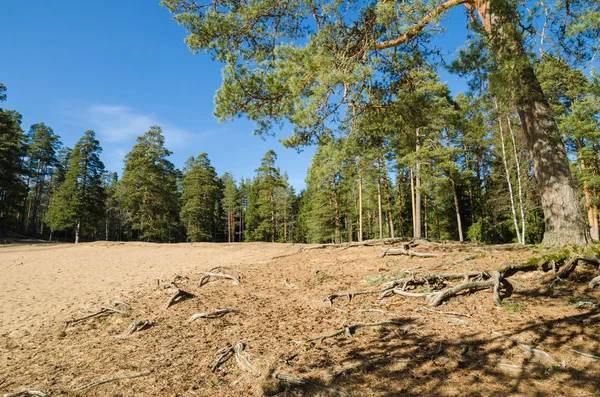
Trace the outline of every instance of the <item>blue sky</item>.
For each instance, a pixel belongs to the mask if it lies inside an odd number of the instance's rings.
[[[65,144],[71,147],[87,129],[94,129],[104,150],[102,156],[107,169],[121,173],[123,156],[135,142],[135,138],[156,124],[163,128],[167,148],[173,152],[172,161],[179,168],[189,156],[206,152],[218,173],[231,172],[236,178],[252,176],[266,150],[273,149],[278,155],[277,165],[289,174],[290,181],[298,190],[304,187],[304,179],[314,148],[308,148],[298,155],[296,150],[283,148],[276,138],[287,136],[288,131],[277,132],[275,138],[252,136],[253,125],[243,118],[220,125],[213,116],[213,97],[221,82],[220,66],[203,53],[194,56],[184,43],[185,31],[174,22],[167,10],[159,6],[159,0],[106,0],[100,1],[54,0],[0,1],[0,35],[3,39],[3,58],[0,62],[0,82],[6,84],[8,99],[1,107],[18,110],[23,116],[23,129],[28,130],[30,125],[42,121],[51,126]],[[465,37],[465,17],[462,9],[455,9],[450,16],[452,21],[443,40],[463,44]],[[455,93],[463,87],[463,83],[446,73],[441,75]]]

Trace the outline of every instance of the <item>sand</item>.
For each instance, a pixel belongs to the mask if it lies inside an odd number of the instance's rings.
[[[0,246],[0,394],[26,389],[42,390],[52,395],[81,396],[234,396],[263,395],[265,390],[288,395],[340,395],[383,396],[408,395],[593,395],[600,392],[600,365],[597,360],[574,353],[571,349],[600,355],[598,291],[585,291],[585,281],[594,276],[591,270],[579,268],[567,283],[548,287],[543,274],[529,273],[512,277],[515,292],[501,309],[493,305],[488,291],[462,295],[431,311],[423,299],[394,296],[380,301],[376,295],[359,295],[350,302],[338,298],[331,307],[325,298],[331,293],[377,289],[377,277],[390,278],[407,269],[416,273],[491,269],[507,261],[529,256],[530,248],[514,251],[489,251],[459,265],[453,264],[471,253],[452,250],[441,258],[378,257],[379,247],[329,248],[299,252],[301,245],[260,243],[204,244],[97,243],[77,244],[10,244]],[[258,377],[236,365],[234,358],[214,372],[210,371],[218,349],[244,341],[250,361],[263,374]],[[345,336],[302,344],[296,342],[323,335],[352,323],[394,320],[403,324],[357,330],[352,339]],[[117,314],[88,320],[64,329],[65,322],[111,304],[113,300],[125,301],[133,307],[128,315]],[[159,287],[159,282],[172,281],[177,273],[190,278],[178,281],[180,287],[196,296],[166,309],[165,305],[174,290]],[[199,289],[196,285],[202,272],[223,265],[242,278],[240,286],[227,279],[214,279]],[[266,379],[269,370],[310,379],[310,386],[303,389],[286,388]],[[187,321],[191,314],[226,308],[236,311],[216,319]],[[125,338],[118,338],[134,320],[150,320],[155,325]],[[142,377],[114,381],[77,391],[81,387],[101,379],[144,372]],[[356,366],[355,370],[328,383],[330,374]],[[546,351],[552,359],[533,354],[518,343]],[[438,311],[466,313],[469,317],[445,314]]]

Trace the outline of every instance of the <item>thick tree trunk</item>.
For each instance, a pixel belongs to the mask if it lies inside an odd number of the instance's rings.
[[[528,148],[531,154],[534,171],[545,219],[544,245],[561,245],[569,243],[582,244],[587,242],[585,222],[573,184],[567,156],[552,111],[537,79],[523,46],[522,38],[511,20],[516,18],[509,5],[504,3],[497,5],[491,10],[489,0],[477,0],[472,3],[481,20],[483,26],[491,40],[491,46],[500,61],[510,60],[512,70],[504,83],[514,96],[516,106],[523,126]]]

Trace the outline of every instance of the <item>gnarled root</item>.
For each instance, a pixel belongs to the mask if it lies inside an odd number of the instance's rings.
[[[41,391],[35,390],[24,390],[22,391],[5,394],[4,393],[3,397],[27,397],[31,396],[40,397],[46,397],[49,395]]]
[[[198,287],[201,287],[208,282],[210,278],[224,278],[232,280],[236,285],[240,284],[241,280],[239,276],[236,276],[227,272],[230,270],[222,267],[217,267],[212,269],[207,272],[201,272],[202,276],[198,283]]]
[[[169,308],[170,306],[180,302],[184,300],[190,299],[195,297],[194,295],[181,289],[177,289],[177,290],[171,297],[167,303],[165,309]]]
[[[261,375],[261,371],[258,370],[249,360],[248,354],[245,351],[245,345],[243,342],[239,342],[232,346],[221,349],[216,353],[218,357],[214,364],[211,367],[213,373],[217,369],[234,355],[235,355],[238,366],[253,373],[254,375],[259,376]]]
[[[124,339],[128,336],[131,335],[136,332],[149,328],[155,324],[150,320],[139,320],[131,323],[131,324],[127,331],[120,335],[115,336],[115,338],[120,339]]]
[[[188,321],[188,323],[190,323],[197,319],[202,318],[212,319],[221,317],[228,313],[231,313],[236,311],[233,309],[219,309],[212,312],[208,312],[195,314],[190,317]]]
[[[324,339],[335,337],[344,334],[348,337],[351,338],[355,332],[359,328],[372,327],[376,327],[389,325],[394,326],[400,326],[404,323],[397,321],[381,321],[383,322],[369,323],[357,323],[346,326],[346,327],[329,334],[324,335],[319,337],[298,341],[294,341],[299,344],[303,344],[315,341],[323,342]]]

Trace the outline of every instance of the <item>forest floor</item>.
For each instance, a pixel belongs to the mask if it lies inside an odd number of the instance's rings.
[[[587,282],[596,275],[593,269],[579,265],[566,281],[552,283],[548,273],[532,272],[519,273],[509,278],[515,291],[497,307],[488,290],[461,294],[436,307],[429,306],[424,298],[395,295],[380,300],[376,293],[336,299],[331,306],[327,300],[329,294],[378,289],[380,284],[403,275],[492,270],[507,262],[529,258],[537,247],[496,247],[420,245],[413,250],[444,255],[433,258],[394,256],[379,258],[381,246],[333,247],[305,250],[303,245],[256,243],[208,244],[84,243],[80,245],[16,242],[0,246],[0,395],[27,389],[40,390],[52,396],[244,396],[269,394],[287,396],[507,396],[600,396],[600,359],[580,354],[600,355],[600,289],[586,290]],[[196,286],[203,272],[219,266],[230,268],[227,273],[242,277],[239,285],[230,279],[212,278],[201,287]],[[212,372],[219,349],[244,342],[245,349]],[[306,342],[356,323],[385,322],[390,324],[356,329],[352,338],[348,334]],[[64,327],[67,321],[109,306],[126,312],[93,317]],[[165,308],[175,289],[167,283],[174,280],[178,287],[195,296]],[[231,308],[235,310],[220,317],[188,320],[192,314]],[[277,373],[304,379],[307,385],[295,386],[267,377]],[[133,321],[150,320],[153,325],[130,335],[123,334]],[[242,366],[248,361],[257,374]]]

